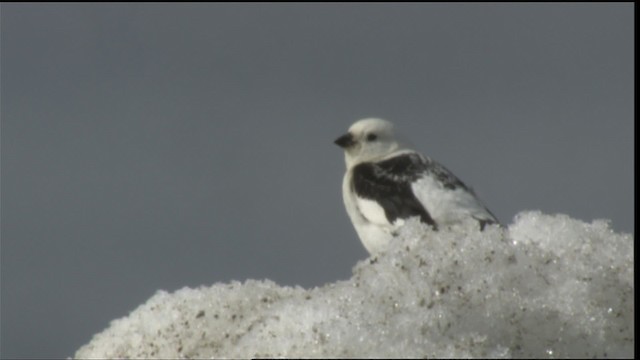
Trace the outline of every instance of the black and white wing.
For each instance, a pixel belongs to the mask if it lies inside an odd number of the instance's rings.
[[[412,188],[412,183],[419,179],[425,171],[425,164],[418,154],[411,153],[398,156],[377,163],[367,162],[356,165],[353,170],[352,184],[354,192],[358,197],[374,201],[382,208],[388,222],[393,223],[398,219],[404,219],[415,216],[419,217],[421,221],[432,226],[437,227],[436,223],[426,209],[414,194]],[[363,213],[365,217],[369,214]]]
[[[383,210],[387,221],[391,224],[398,220],[416,216],[424,223],[429,224],[436,230],[440,220],[447,222],[448,218],[456,218],[470,215],[480,222],[481,228],[490,223],[498,223],[495,218],[477,199],[471,190],[451,172],[438,163],[417,153],[406,153],[378,162],[367,162],[356,165],[353,170],[352,187],[358,198],[365,199],[360,207],[361,214],[371,219],[376,217],[377,208],[365,200],[373,201]]]

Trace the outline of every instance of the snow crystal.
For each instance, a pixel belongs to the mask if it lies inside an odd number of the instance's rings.
[[[387,251],[356,264],[351,279],[311,289],[278,286],[270,280],[221,283],[195,289],[185,288],[172,293],[160,291],[128,316],[114,321],[75,354],[76,358],[352,357],[408,357],[573,358],[634,357],[634,335],[633,236],[614,233],[603,219],[587,223],[562,215],[546,215],[539,212],[522,212],[508,228],[489,226],[481,233],[474,222],[436,232],[414,220],[408,221]]]

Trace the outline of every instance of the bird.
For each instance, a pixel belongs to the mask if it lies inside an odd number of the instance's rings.
[[[481,230],[491,224],[501,225],[497,219],[480,200],[472,189],[441,164],[415,150],[403,136],[396,133],[392,122],[378,118],[366,118],[357,121],[350,126],[347,133],[337,138],[334,143],[344,150],[346,169],[342,184],[342,192],[344,204],[349,217],[361,241],[368,252],[372,254],[385,250],[392,239],[398,235],[398,229],[412,216],[436,230],[463,222],[470,218],[476,220]]]

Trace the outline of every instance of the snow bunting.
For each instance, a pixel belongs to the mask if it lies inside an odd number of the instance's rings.
[[[477,220],[482,230],[487,224],[499,223],[495,216],[483,205],[472,190],[441,164],[413,150],[395,134],[393,124],[385,120],[373,118],[358,120],[349,128],[348,133],[338,138],[335,143],[345,150],[346,171],[342,188],[345,207],[358,235],[368,252],[372,254],[384,249],[407,218],[418,217],[422,222],[432,226],[434,230],[457,223],[469,218]]]

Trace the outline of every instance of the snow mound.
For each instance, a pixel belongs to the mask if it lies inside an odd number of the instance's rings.
[[[195,289],[184,288],[173,293],[160,291],[126,317],[112,321],[109,327],[76,352],[75,358],[197,358],[310,357],[549,358],[572,358],[634,357],[634,326],[633,239],[632,235],[614,233],[604,219],[587,223],[562,215],[546,215],[539,212],[524,212],[506,229],[491,225],[481,233],[474,222],[435,232],[416,221],[409,221],[388,251],[358,263],[350,279],[311,289],[279,286],[270,280],[221,283]]]

